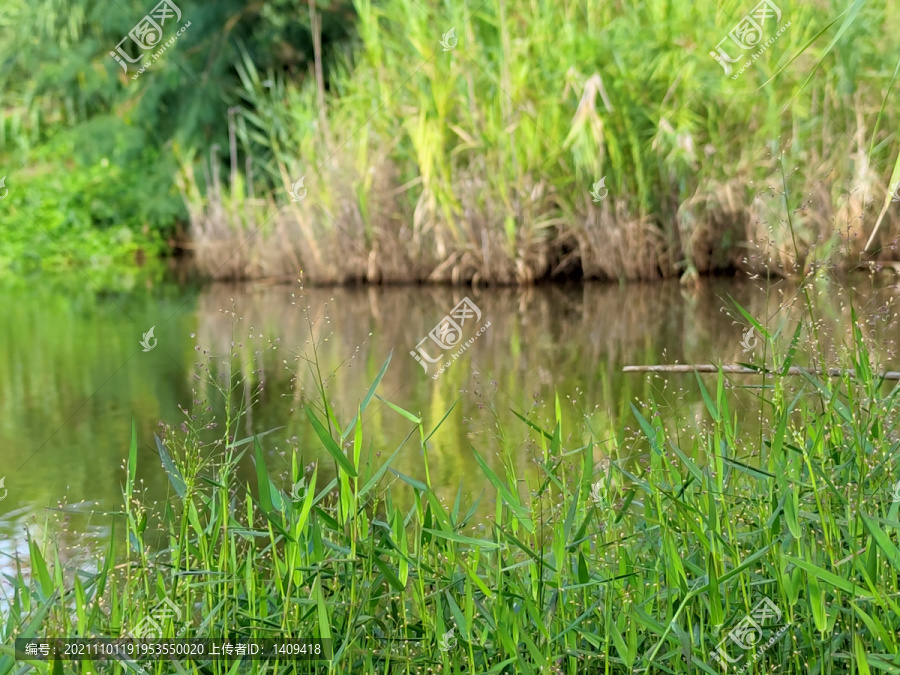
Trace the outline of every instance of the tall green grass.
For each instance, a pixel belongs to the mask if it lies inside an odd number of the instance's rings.
[[[292,457],[291,485],[276,484],[266,464],[263,435],[239,438],[240,411],[221,420],[221,438],[210,444],[197,431],[210,421],[202,415],[181,430],[170,427],[154,444],[172,489],[168,501],[155,505],[140,490],[137,434],[134,429],[123,476],[123,505],[108,545],[95,564],[70,569],[58,544],[33,542],[11,578],[14,589],[1,630],[5,643],[17,636],[117,636],[129,630],[166,596],[181,608],[188,636],[331,638],[335,657],[320,672],[667,673],[720,673],[711,653],[763,597],[776,604],[788,629],[769,649],[747,651],[751,672],[810,673],[891,673],[900,668],[897,633],[900,623],[897,476],[898,387],[889,388],[880,378],[854,311],[844,346],[852,373],[838,379],[781,377],[817,329],[804,321],[774,327],[746,316],[769,346],[757,390],[762,432],[749,438],[736,421],[731,382],[723,376],[695,381],[704,401],[704,420],[698,428],[663,423],[665,404],[651,399],[632,406],[634,425],[609,439],[594,437],[589,427],[565,418],[558,400],[552,425],[519,415],[531,439],[523,446],[512,429],[500,428],[492,446],[468,448],[492,489],[488,494],[441,499],[431,478],[429,448],[440,438],[442,418],[429,421],[391,402],[386,404],[408,424],[408,437],[380,465],[365,461],[370,432],[363,421],[391,361],[385,362],[351,422],[340,424],[326,397],[306,401],[305,415],[336,477],[325,483],[321,466],[304,467],[301,455]],[[143,664],[154,672],[232,673],[237,666],[219,662]],[[407,445],[421,453],[421,468],[410,476],[392,468],[392,460]],[[255,661],[252,672],[306,672],[308,665]],[[255,483],[241,483],[236,470],[242,461],[255,464]],[[523,475],[514,468],[521,453],[528,453],[538,471]],[[1,647],[0,675],[14,671],[10,647]],[[397,499],[399,486],[412,490],[411,501]],[[600,445],[606,458],[597,464],[593,450]],[[185,627],[169,623],[170,638]]]
[[[701,3],[651,2],[591,3],[550,1],[450,5],[426,0],[357,1],[359,45],[334,66],[323,117],[312,78],[299,88],[273,72],[259,72],[249,56],[238,64],[244,91],[232,124],[236,139],[230,180],[219,176],[217,156],[203,177],[196,168],[197,154],[184,154],[182,188],[190,205],[199,266],[213,276],[294,278],[300,268],[310,283],[364,279],[374,282],[420,280],[512,283],[567,276],[610,279],[644,279],[736,269],[792,276],[826,242],[850,242],[844,266],[853,265],[874,228],[877,211],[894,180],[896,108],[892,103],[900,52],[886,27],[896,23],[899,8],[883,0],[778,2],[787,30],[737,80],[708,54],[757,3],[752,0]],[[796,253],[768,194],[781,188],[780,161],[789,167],[788,187],[796,196]],[[872,250],[895,239],[896,217],[888,209]],[[290,202],[288,190],[305,175],[306,200]],[[589,191],[604,176],[609,195],[595,204]],[[444,52],[439,41],[452,26],[459,40],[455,48]]]

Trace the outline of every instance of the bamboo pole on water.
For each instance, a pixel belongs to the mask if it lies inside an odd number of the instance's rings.
[[[746,375],[767,373],[777,375],[782,373],[773,370],[752,368],[733,364],[725,364],[718,366],[711,364],[679,364],[675,365],[631,365],[623,367],[623,372],[629,373],[640,372],[683,373],[695,372],[704,373],[716,373],[720,371],[727,374]],[[821,369],[808,369],[794,366],[787,370],[787,375],[799,375],[805,372],[813,374],[822,374],[826,372],[829,377],[839,377],[846,374],[855,375],[854,370],[829,369],[825,372]],[[900,380],[900,371],[886,371],[878,376],[887,380]]]

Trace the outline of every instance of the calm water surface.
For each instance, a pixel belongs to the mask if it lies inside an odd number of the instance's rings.
[[[321,411],[318,378],[340,424],[348,424],[386,360],[393,354],[377,394],[424,419],[427,432],[454,408],[427,445],[431,480],[440,495],[452,500],[459,488],[474,498],[486,487],[471,453],[474,447],[502,472],[503,459],[527,471],[540,451],[535,434],[513,415],[514,410],[551,429],[555,394],[561,400],[566,441],[574,448],[593,433],[597,461],[610,454],[619,459],[644,451],[621,430],[634,422],[629,403],[653,397],[667,404],[676,425],[703,417],[703,402],[692,374],[666,377],[621,374],[624,364],[762,361],[761,341],[753,352],[744,352],[741,343],[746,326],[736,321],[730,297],[773,324],[799,316],[795,287],[784,283],[767,293],[754,282],[712,279],[697,290],[686,291],[676,284],[556,286],[529,289],[369,288],[314,289],[266,285],[163,286],[121,295],[62,292],[39,286],[0,292],[0,474],[7,492],[0,503],[0,556],[22,550],[21,534],[25,526],[39,532],[48,513],[65,522],[64,535],[81,544],[103,534],[111,516],[81,513],[119,509],[132,416],[139,435],[139,474],[150,498],[164,500],[170,490],[152,440],[161,422],[179,427],[186,419],[179,406],[223,419],[224,405],[209,380],[227,389],[229,367],[236,404],[254,402],[239,424],[239,438],[283,426],[263,439],[271,474],[288,487],[292,452],[306,465],[321,460],[325,481],[333,476],[333,464],[309,429],[301,404],[312,400]],[[414,425],[376,398],[364,413],[364,460],[375,464],[401,446],[394,469],[424,481],[424,461],[415,436],[403,444]],[[480,322],[464,324],[462,345],[489,322],[490,326],[435,380],[409,353],[466,296],[481,312]],[[861,315],[875,318],[863,327],[889,358],[898,334],[886,308],[895,291],[862,289],[856,300]],[[824,335],[833,324],[850,325],[846,298],[827,287],[812,289]],[[739,392],[737,413],[752,440],[759,406],[752,391]],[[145,352],[139,341],[152,326],[156,344]]]

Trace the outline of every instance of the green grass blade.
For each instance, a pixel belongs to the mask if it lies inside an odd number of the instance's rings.
[[[739,461],[720,455],[724,462],[732,467],[749,475],[759,480],[763,480],[771,478],[775,478],[775,475],[769,472],[759,468],[750,466]]]
[[[792,563],[821,580],[826,582],[846,592],[863,598],[869,596],[866,590],[848,580],[842,578],[805,560],[787,555],[783,555],[785,560]]]
[[[650,424],[633,403],[629,403],[630,406],[653,451],[658,455],[662,455],[663,453],[658,444],[658,431]]]
[[[435,432],[439,429],[455,407],[461,399],[461,394],[457,398],[449,408],[441,419],[434,427],[431,432],[426,435],[422,442],[423,444],[428,441]]]
[[[495,542],[487,540],[482,540],[469,537],[452,532],[427,528],[423,528],[423,531],[438,537],[470,546],[489,549],[495,549],[499,547]]]
[[[341,434],[341,440],[346,439],[354,428],[360,416],[364,412],[374,395],[376,390],[384,376],[392,357],[393,351],[392,349],[387,358],[371,386],[358,409],[358,414]]]
[[[900,575],[900,551],[893,543],[888,535],[882,530],[874,519],[861,512],[860,517],[864,525],[872,536],[876,544],[882,551],[893,568],[895,575]]]
[[[183,499],[187,493],[187,487],[182,475],[173,461],[169,453],[160,439],[154,433],[154,437],[162,463],[172,485],[178,497]]]
[[[803,45],[794,56],[793,56],[782,66],[765,82],[758,87],[757,92],[763,89],[768,85],[782,72],[798,58],[815,42],[834,25],[843,14],[836,17],[822,28]],[[802,86],[798,91],[802,91]]]
[[[254,436],[255,469],[260,507],[267,513],[272,513],[274,510],[270,480],[267,470],[265,460],[261,446],[258,440]]]
[[[252,442],[255,440],[279,430],[285,428],[284,426],[279,426],[272,429],[262,432],[241,440],[228,445],[227,446],[228,449],[233,449],[244,445]]]
[[[380,400],[387,405],[396,412],[415,424],[421,424],[422,420],[418,417],[394,404],[391,402],[384,399],[379,396],[375,396]]]
[[[477,462],[488,479],[502,497],[513,512],[523,523],[529,531],[534,531],[528,516],[527,510],[522,505],[517,495],[514,495],[506,485],[499,478],[487,464],[474,448],[471,448]]]
[[[308,418],[316,433],[325,448],[328,452],[341,468],[351,477],[357,477],[356,470],[349,459],[315,415],[307,404],[304,407]]]
[[[137,456],[137,443],[136,424],[134,416],[132,414],[131,425],[131,436],[128,455],[127,470],[126,497],[129,502],[131,498],[136,478]]]

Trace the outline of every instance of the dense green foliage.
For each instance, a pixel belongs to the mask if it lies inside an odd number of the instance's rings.
[[[110,3],[93,0],[11,0],[0,7],[0,165],[10,194],[0,204],[0,272],[45,269],[134,267],[138,248],[149,258],[168,252],[182,237],[188,214],[175,185],[177,148],[205,147],[211,142],[227,142],[227,108],[239,100],[235,92],[238,79],[234,66],[241,46],[258,64],[302,82],[313,54],[307,7],[283,0],[256,4],[233,0],[212,3],[176,2],[190,27],[156,64],[136,82],[108,54],[157,2],[138,0]],[[325,54],[330,54],[334,42],[347,39],[353,12],[343,0],[319,3]],[[174,32],[166,28],[164,39]]]
[[[61,194],[87,189],[81,208],[62,198],[52,205],[85,228],[103,228],[111,213],[151,255],[184,239],[176,226],[186,222],[202,273],[219,278],[296,278],[301,270],[310,282],[432,280],[518,282],[570,276],[640,279],[738,269],[788,275],[819,258],[821,247],[841,249],[845,267],[854,264],[879,224],[871,250],[891,257],[899,222],[889,192],[900,176],[894,132],[899,120],[895,100],[900,48],[890,33],[900,8],[886,0],[780,1],[777,18],[763,20],[764,53],[747,50],[727,72],[709,55],[723,39],[730,54],[741,54],[727,33],[759,3],[736,0],[704,4],[666,1],[443,3],[436,0],[360,0],[317,4],[224,2],[182,7],[190,29],[136,82],[107,54],[150,7],[131,0],[128,9],[79,0],[11,1],[0,12],[0,62],[4,62],[0,151],[19,168],[9,179],[10,187],[23,191],[48,170],[94,174],[104,158],[120,168],[123,185],[112,199],[98,183],[62,185]],[[41,237],[22,209],[7,208],[1,223],[29,240]],[[63,129],[69,131],[70,145],[35,158],[32,152]],[[128,258],[130,244],[106,234],[102,241],[114,258]],[[303,201],[290,201],[290,188],[303,176],[307,193]],[[784,205],[797,216],[791,244],[782,216]],[[313,25],[321,23],[322,51],[316,54]],[[602,201],[590,192],[602,180]]]
[[[747,72],[725,71],[708,53],[756,3],[600,2],[443,3],[397,0],[381,3],[357,2],[361,45],[346,67],[335,72],[325,115],[317,108],[313,81],[299,88],[289,82],[270,92],[248,62],[245,97],[268,115],[247,116],[248,154],[281,182],[270,203],[257,204],[244,182],[189,193],[201,267],[216,276],[296,276],[298,263],[309,280],[403,281],[413,279],[516,282],[566,275],[617,279],[734,269],[789,274],[809,259],[816,244],[846,242],[851,263],[874,224],[871,209],[882,203],[896,152],[891,135],[898,116],[892,92],[900,52],[889,31],[899,9],[888,2],[782,2],[780,25],[791,24]],[[310,195],[300,205],[288,201],[289,185],[302,173]],[[785,192],[789,211],[797,211],[794,248],[782,218]],[[602,178],[609,193],[595,202],[590,189]],[[225,259],[259,227],[262,232],[234,258]],[[444,50],[439,39],[453,28],[459,42]],[[774,38],[776,22],[770,18],[764,35]],[[789,179],[781,183],[782,160]],[[885,226],[883,242],[895,234]]]
[[[764,325],[745,315],[766,344],[758,403],[762,431],[749,437],[735,422],[730,380],[695,381],[705,401],[700,427],[661,423],[670,402],[647,400],[632,409],[638,430],[599,439],[586,424],[564,419],[558,400],[553,425],[522,417],[530,441],[522,445],[513,429],[499,429],[491,446],[471,450],[493,492],[475,501],[459,492],[451,504],[439,498],[429,468],[429,448],[440,438],[442,417],[429,420],[389,404],[410,426],[406,440],[421,452],[422,468],[412,476],[392,469],[395,454],[375,464],[365,459],[370,434],[362,420],[391,362],[384,363],[352,424],[339,425],[325,396],[305,403],[307,420],[336,475],[324,485],[322,465],[303,466],[305,453],[293,454],[288,485],[275,484],[267,468],[261,435],[237,440],[242,414],[222,418],[213,444],[201,440],[212,421],[204,400],[196,400],[181,429],[167,428],[155,448],[171,485],[170,499],[154,504],[143,498],[138,477],[138,439],[134,430],[123,477],[124,501],[118,524],[93,566],[82,560],[75,575],[67,574],[67,551],[52,541],[30,543],[30,573],[15,565],[9,621],[0,628],[5,643],[15,636],[117,636],[127,633],[166,597],[178,604],[182,619],[166,621],[166,635],[249,637],[330,637],[336,654],[320,673],[537,673],[550,668],[559,673],[722,672],[711,658],[716,646],[766,597],[781,615],[763,621],[764,639],[787,627],[767,650],[754,638],[745,654],[728,641],[724,650],[741,665],[756,658],[755,671],[791,674],[892,672],[897,668],[900,564],[896,455],[899,387],[888,388],[875,372],[855,314],[844,346],[853,374],[829,380],[808,372],[796,380],[778,375],[794,363],[797,346],[815,338],[821,328],[804,322]],[[174,663],[159,660],[142,664],[154,672],[235,673],[225,661]],[[257,661],[247,665],[254,672],[308,672],[309,666]],[[211,376],[205,389],[242,396],[242,376],[235,374],[231,388]],[[517,474],[515,457],[529,452],[537,473]],[[255,464],[255,485],[236,479],[239,463]],[[0,675],[13,670],[11,647],[3,646]],[[813,284],[801,289],[812,311]],[[410,500],[399,498],[400,487],[413,492]]]

